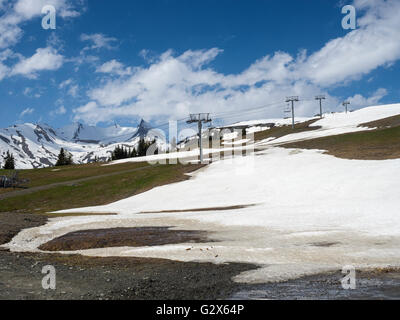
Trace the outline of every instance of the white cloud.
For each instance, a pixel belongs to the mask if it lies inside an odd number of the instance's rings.
[[[20,113],[20,118],[24,117],[26,115],[32,114],[35,110],[34,108],[27,108]]]
[[[366,106],[378,104],[382,99],[384,97],[388,94],[387,90],[383,88],[380,88],[374,92],[371,96],[367,98],[359,94],[357,94],[353,96],[345,99],[351,103],[350,107],[351,109],[355,109]]]
[[[41,15],[42,7],[46,5],[53,5],[57,11],[57,16],[65,19],[78,16],[79,12],[75,8],[78,3],[82,8],[82,1],[60,0],[17,0],[12,2],[2,1],[0,4],[0,9],[5,11],[0,20],[0,49],[10,47],[18,43],[22,37],[23,32],[20,26],[25,22],[33,19]],[[8,2],[11,5],[5,6]]]
[[[98,67],[96,70],[97,73],[102,73],[115,74],[121,76],[128,75],[132,73],[132,69],[128,67],[129,68],[125,68],[123,64],[114,59],[112,60],[107,62]]]
[[[286,80],[289,76],[279,71],[292,59],[286,54],[278,53],[272,57],[267,57],[256,62],[247,69],[238,75],[224,75],[207,68],[205,64],[222,52],[216,48],[211,50],[188,51],[175,58],[170,50],[161,55],[158,60],[147,68],[136,68],[131,76],[108,81],[103,85],[88,92],[91,102],[74,110],[76,120],[82,120],[92,123],[107,121],[114,117],[131,117],[140,116],[150,119],[160,117],[183,118],[190,112],[204,112],[237,111],[278,101],[282,102],[269,110],[274,114],[283,115],[284,97],[288,94],[302,94],[308,97],[320,92],[320,88],[312,84],[299,80],[294,83]],[[298,106],[299,114],[305,113],[315,107],[313,103],[305,102]]]
[[[384,67],[400,59],[400,20],[397,15],[400,10],[400,1],[366,0],[355,0],[354,5],[358,8],[359,28],[349,32],[345,36],[329,41],[319,50],[310,54],[302,50],[296,57],[284,52],[277,52],[259,59],[239,74],[221,74],[209,67],[209,63],[223,53],[217,48],[206,50],[189,50],[177,56],[170,50],[153,60],[148,67],[132,68],[132,75],[111,79],[105,78],[98,87],[94,87],[87,92],[90,102],[83,106],[74,110],[75,118],[93,123],[110,120],[116,117],[134,117],[139,116],[151,119],[160,117],[183,118],[190,112],[232,113],[242,111],[242,116],[257,117],[245,111],[250,108],[278,102],[263,110],[263,116],[283,116],[284,98],[289,95],[299,95],[303,100],[296,105],[296,115],[315,115],[318,111],[318,105],[314,98],[316,94],[327,94],[325,110],[336,110],[340,104],[340,100],[329,95],[327,91],[333,86],[343,85],[361,77],[380,67]],[[353,108],[378,103],[386,93],[385,89],[380,89],[368,98],[358,95],[351,97]],[[120,63],[114,60],[105,64],[97,69],[118,74],[117,70],[124,70]]]
[[[38,92],[34,93],[34,90],[32,88],[28,87],[27,87],[23,90],[23,94],[28,97],[40,98],[41,97],[41,93]]]
[[[76,97],[78,93],[79,89],[79,86],[77,85],[74,85],[70,86],[70,87],[68,91],[68,94],[72,96],[72,97]]]
[[[30,19],[36,16],[41,15],[41,11],[43,7],[47,5],[51,5],[55,7],[57,11],[59,16],[63,18],[74,17],[78,16],[79,12],[73,9],[72,4],[67,0],[18,0],[14,7],[15,12],[20,15],[26,19]]]
[[[354,4],[358,10],[359,16],[358,22],[359,26],[356,30],[349,32],[346,36],[329,41],[323,48],[309,57],[297,70],[299,76],[303,76],[318,84],[326,86],[335,84],[342,81],[356,79],[370,72],[378,67],[387,65],[399,59],[400,55],[400,21],[398,14],[400,11],[400,1],[368,0],[355,0]],[[366,12],[362,16],[361,12]]]
[[[59,84],[59,88],[62,89],[64,89],[65,88],[71,84],[72,84],[73,80],[72,79],[68,79],[64,81]]]
[[[65,107],[64,106],[60,106],[60,107],[54,110],[53,110],[50,112],[50,116],[55,117],[53,116],[62,115],[66,114],[67,111]]]
[[[59,84],[59,88],[62,89],[67,89],[68,87],[68,94],[72,96],[72,97],[76,97],[78,93],[79,87],[79,85],[75,84],[73,80],[71,79],[67,79]]]
[[[56,52],[53,48],[48,47],[46,48],[41,48],[37,49],[35,54],[28,58],[23,58],[12,68],[11,75],[22,75],[28,77],[35,77],[38,71],[49,70],[57,70],[62,66],[64,57]]]
[[[84,48],[83,50],[95,49],[99,49],[103,48],[108,49],[113,49],[112,43],[116,41],[117,41],[117,39],[112,37],[107,37],[106,35],[99,33],[95,34],[82,34],[80,38],[82,42],[83,41],[86,41],[91,42],[91,45]]]
[[[6,77],[7,76],[9,72],[9,68],[0,62],[0,81]]]

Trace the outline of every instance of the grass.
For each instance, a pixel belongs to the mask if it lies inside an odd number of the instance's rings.
[[[386,128],[391,128],[395,127],[400,126],[400,115],[396,115],[398,116],[394,116],[366,123],[360,125],[360,127],[377,128],[381,129]]]
[[[326,153],[340,158],[351,159],[374,160],[396,159],[400,157],[400,126],[393,127],[375,130],[331,136],[309,140],[282,145],[282,147],[289,148],[314,149],[326,150]],[[380,123],[385,123],[382,119]]]
[[[109,166],[105,166],[101,163],[88,164],[45,168],[41,169],[17,170],[19,174],[19,178],[29,179],[31,181],[25,186],[30,187],[34,187],[46,185],[54,183],[62,182],[106,174],[143,167],[149,164],[143,162],[141,163],[127,163]],[[13,171],[11,170],[0,170],[0,175],[12,175]],[[0,189],[0,193],[15,191],[11,188],[6,189]]]
[[[0,212],[38,213],[43,214],[53,211],[90,206],[104,205],[151,189],[158,186],[188,179],[185,173],[191,172],[201,167],[200,165],[163,165],[161,166],[152,166],[138,171],[105,177],[100,178],[80,183],[78,185],[60,186],[49,189],[5,199],[1,200],[0,207]],[[88,174],[87,170],[88,166],[83,165],[66,168],[72,175],[63,174],[60,178],[61,180],[82,177],[77,173]],[[103,174],[105,170],[126,170],[126,166],[117,166],[118,168],[107,167],[99,168],[94,166],[92,173]],[[46,177],[49,173],[47,169],[43,169],[42,184],[44,181],[59,182],[53,177]],[[28,176],[37,175],[37,172],[29,172],[29,170],[25,172]]]

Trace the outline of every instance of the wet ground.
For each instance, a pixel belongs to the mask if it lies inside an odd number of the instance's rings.
[[[345,275],[339,272],[309,276],[298,279],[280,283],[256,285],[237,292],[229,298],[234,300],[251,299],[257,300],[264,299],[295,300],[302,299],[322,300],[337,299],[341,300],[346,299],[367,299],[371,300],[392,299],[400,299],[400,274],[399,270],[392,269],[381,269],[383,270],[363,271],[356,272],[356,285],[355,289],[343,289],[341,281]]]
[[[159,299],[163,300],[178,299],[225,299],[243,286],[233,282],[232,278],[244,271],[254,269],[256,266],[245,264],[227,264],[217,265],[210,263],[188,263],[159,259],[135,258],[98,258],[75,255],[20,253],[12,253],[0,248],[0,300],[5,299],[15,300],[24,299],[34,300],[43,299],[91,299],[127,300],[132,299]],[[107,245],[121,241],[126,245],[127,241],[139,243],[141,241],[169,241],[174,243],[179,242],[202,241],[206,236],[203,232],[183,231],[175,231],[168,228],[120,228],[108,230],[97,230],[80,233],[77,237],[66,235],[76,245],[88,244],[93,245],[99,245],[102,237],[107,236]],[[47,221],[47,217],[31,214],[27,215],[16,213],[0,213],[0,244],[7,243],[22,229],[43,225]],[[56,273],[56,290],[43,290],[42,285],[43,276],[42,268],[48,265],[54,266]],[[52,244],[60,245],[64,241],[58,241]],[[165,239],[157,239],[161,234]],[[132,239],[133,234],[138,237]]]
[[[40,250],[47,251],[69,251],[90,249],[99,248],[122,247],[134,247],[151,246],[171,244],[182,243],[193,243],[209,242],[206,232],[199,231],[177,230],[173,230],[169,227],[135,227],[133,228],[115,228],[105,229],[85,230],[73,232],[67,234],[52,240],[39,247]]]
[[[242,272],[255,269],[254,265],[235,263],[217,265],[212,263],[180,262],[160,259],[138,258],[99,258],[76,255],[13,253],[0,249],[0,299],[67,299],[108,299],[112,300],[145,299],[198,299],[202,300],[227,299],[400,299],[400,270],[391,269],[357,272],[356,290],[344,290],[340,282],[344,275],[340,272],[316,275],[280,283],[262,284],[255,285],[235,283],[231,279]],[[108,230],[94,230],[92,234],[87,232],[76,235],[65,235],[72,239],[72,243],[81,245],[83,239],[93,246],[105,235],[110,238],[109,242],[127,240],[132,241],[132,233],[141,234],[135,241],[146,241],[164,231],[164,236],[172,241],[201,241],[206,234],[183,230],[177,233],[167,228],[149,228],[138,231],[133,228],[120,228]],[[26,215],[15,213],[0,213],[0,244],[10,241],[14,235],[23,229],[41,225],[47,221],[46,217],[35,215]],[[56,290],[46,290],[42,288],[42,268],[48,265],[54,266],[56,271]],[[320,246],[329,246],[331,243],[324,243]],[[59,237],[57,245],[63,244]]]
[[[20,254],[0,251],[0,300],[19,300],[23,299],[36,300],[41,299],[82,300],[132,300],[155,299],[167,300],[174,299],[182,300],[189,299],[223,299],[230,296],[242,286],[232,282],[231,278],[243,271],[253,268],[252,266],[236,264],[216,265],[208,263],[184,263],[166,260],[154,259],[126,258],[98,258],[68,255],[46,254]],[[43,276],[42,268],[48,265],[54,266],[56,273],[56,290],[43,290],[42,285]]]

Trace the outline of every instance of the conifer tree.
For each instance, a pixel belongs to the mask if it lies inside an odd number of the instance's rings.
[[[5,163],[3,168],[7,170],[14,170],[15,168],[15,160],[13,155],[8,151],[7,150],[7,154],[5,158]]]
[[[64,148],[61,148],[60,152],[58,156],[58,160],[55,166],[62,166],[71,165],[73,164],[72,155],[64,150]]]

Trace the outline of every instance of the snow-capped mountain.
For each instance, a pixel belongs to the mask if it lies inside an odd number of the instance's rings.
[[[0,130],[0,161],[2,165],[5,156],[8,150],[14,155],[16,162],[16,168],[21,169],[40,168],[55,165],[59,152],[62,147],[72,153],[75,163],[87,163],[92,161],[97,157],[101,160],[105,160],[109,158],[112,152],[118,144],[128,147],[136,147],[140,138],[148,135],[152,128],[150,124],[142,120],[140,124],[137,128],[131,127],[121,127],[117,125],[105,128],[90,126],[79,123],[75,123],[59,129],[55,129],[46,124],[35,124],[29,123],[16,125],[6,128]],[[156,137],[150,133],[151,138]]]

